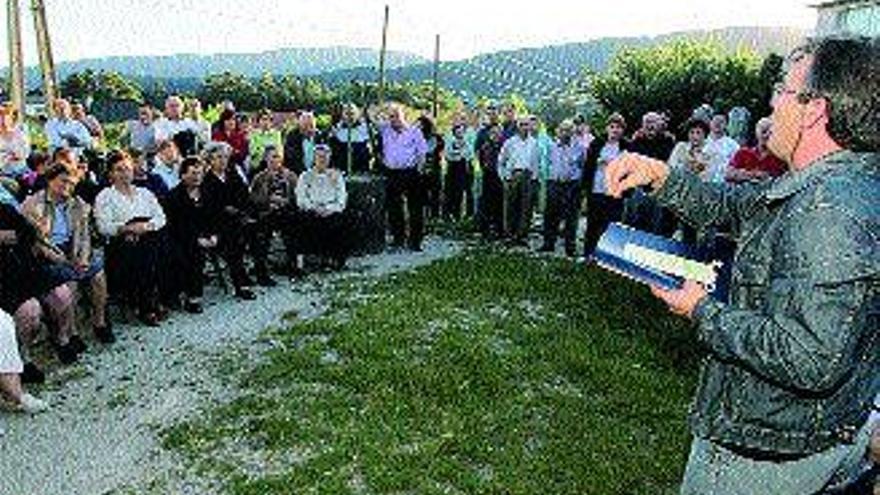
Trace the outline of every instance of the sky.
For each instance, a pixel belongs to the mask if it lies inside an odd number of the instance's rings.
[[[119,55],[170,55],[180,53],[253,53],[287,47],[317,47],[332,46],[379,47],[384,4],[390,6],[389,50],[412,52],[427,58],[433,57],[435,34],[441,34],[441,59],[457,60],[492,51],[582,41],[608,36],[656,35],[675,31],[740,26],[784,26],[812,28],[817,18],[809,0],[669,0],[663,1],[619,0],[598,2],[593,0],[445,0],[439,1],[405,0],[45,0],[56,62]],[[29,0],[21,0],[25,61],[29,65],[37,63]],[[7,36],[2,37],[3,66],[8,64]],[[0,9],[0,18],[6,26],[6,9]]]

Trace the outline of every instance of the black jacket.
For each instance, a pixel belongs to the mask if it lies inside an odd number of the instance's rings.
[[[594,178],[601,152],[607,142],[607,138],[596,138],[590,144],[587,150],[585,163],[582,176],[582,185],[583,191],[587,194],[591,194],[594,183]],[[632,143],[622,138],[619,144],[621,151],[632,151]]]
[[[284,146],[284,165],[298,175],[305,171],[303,143],[307,136],[296,130],[288,134],[285,139]],[[322,131],[317,131],[314,137],[314,144],[328,144],[327,137]]]

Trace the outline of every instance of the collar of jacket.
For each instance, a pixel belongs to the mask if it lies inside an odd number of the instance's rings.
[[[848,150],[842,150],[828,155],[804,169],[799,171],[790,171],[776,179],[768,188],[763,196],[768,203],[786,199],[800,192],[823,178],[841,166],[852,167],[854,163],[863,161],[867,155],[861,155]]]

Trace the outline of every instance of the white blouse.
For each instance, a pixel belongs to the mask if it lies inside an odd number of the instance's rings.
[[[341,213],[345,208],[347,200],[347,195],[344,175],[334,170],[330,170],[320,173],[310,170],[301,174],[297,182],[296,191],[297,205],[301,210],[310,211],[322,209],[335,213]]]
[[[154,194],[147,189],[132,186],[134,193],[130,196],[124,194],[112,186],[105,189],[98,194],[95,204],[95,215],[98,232],[106,236],[114,236],[118,234],[120,228],[132,220],[138,218],[149,218],[150,229],[154,231],[162,229],[166,223],[166,218],[163,210]]]

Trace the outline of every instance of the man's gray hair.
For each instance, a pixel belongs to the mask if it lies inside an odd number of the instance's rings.
[[[831,37],[811,40],[808,44],[794,51],[788,60],[789,64],[801,60],[807,56],[812,56],[812,65],[808,73],[804,92],[799,96],[805,102],[813,98],[824,98],[828,103],[828,133],[835,142],[847,149],[858,152],[880,152],[880,65],[880,38],[850,37]]]
[[[203,151],[206,158],[220,154],[226,157],[231,156],[232,152],[232,147],[228,143],[220,141],[209,141],[206,145]]]

